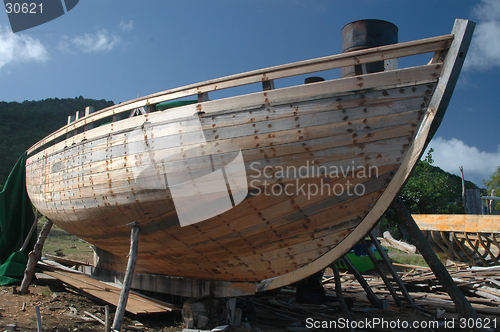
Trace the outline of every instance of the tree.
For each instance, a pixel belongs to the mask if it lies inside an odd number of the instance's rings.
[[[498,166],[495,172],[491,175],[490,174],[490,179],[489,181],[483,180],[483,184],[485,185],[488,190],[488,194],[491,195],[491,191],[495,189],[495,196],[498,196],[500,192],[500,166]],[[500,210],[500,202],[497,202],[496,207],[495,205],[495,210]]]
[[[83,112],[86,106],[93,106],[96,111],[110,106],[114,104],[112,101],[86,99],[81,96],[73,99],[69,98],[65,99],[53,98],[39,101],[7,102],[0,101],[0,142],[2,142],[2,149],[0,149],[0,185],[4,184],[12,168],[15,164],[20,156],[32,145],[38,141],[66,124],[68,115],[75,115],[76,110]]]
[[[411,213],[416,214],[460,214],[465,213],[462,201],[462,179],[458,176],[444,171],[438,167],[431,165],[435,162],[432,157],[433,149],[431,148],[423,159],[418,162],[416,166],[399,195]],[[395,236],[400,236],[400,232],[399,221],[393,212],[390,208],[384,215],[383,227],[387,228]],[[473,183],[469,181],[465,181],[465,185],[466,189],[477,189],[478,187]]]
[[[425,158],[418,163],[412,175],[407,182],[400,194],[401,198],[411,212],[418,214],[430,214],[434,213],[445,214],[451,214],[464,213],[464,207],[462,206],[461,195],[462,191],[458,181],[458,177],[443,171],[439,168],[432,165],[433,163],[432,152],[435,151],[431,148]]]

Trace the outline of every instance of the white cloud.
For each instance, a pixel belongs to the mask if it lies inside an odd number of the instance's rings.
[[[128,32],[132,31],[134,26],[134,22],[131,20],[127,23],[126,23],[123,21],[122,20],[118,26],[123,32]]]
[[[482,179],[489,180],[491,173],[492,175],[500,164],[500,144],[496,152],[489,152],[481,151],[477,148],[466,145],[463,141],[453,138],[450,140],[446,140],[441,137],[437,137],[432,140],[427,149],[424,156],[431,147],[435,150],[432,154],[434,161],[434,166],[437,166],[450,173],[460,175],[459,166],[463,166],[465,179],[471,181],[480,187],[483,187]]]
[[[473,16],[477,19],[477,23],[469,52],[464,65],[464,69],[473,69],[486,70],[495,67],[500,68],[500,1],[496,0],[482,0],[473,10]]]
[[[74,51],[74,47],[86,53],[110,51],[122,42],[122,38],[119,33],[112,29],[110,30],[102,28],[94,33],[89,33],[71,38],[67,36],[62,36],[59,41],[58,48],[63,51],[70,52]],[[121,21],[118,25],[118,29],[125,33],[133,31],[134,26],[134,22],[131,20],[128,22]]]
[[[106,29],[101,29],[93,34],[85,34],[81,36],[74,37],[71,41],[74,45],[82,51],[86,53],[105,51],[109,51],[113,48],[120,43],[121,39],[120,37],[110,32]],[[61,48],[61,42],[60,45]]]
[[[4,28],[0,25],[0,69],[6,65],[25,62],[41,62],[45,61],[49,58],[49,54],[44,45],[39,40],[23,34],[14,33],[8,28]]]

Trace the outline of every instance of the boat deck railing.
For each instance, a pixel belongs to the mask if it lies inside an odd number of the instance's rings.
[[[87,111],[84,116],[71,122],[33,145],[28,151],[29,156],[33,155],[56,143],[66,139],[74,135],[98,126],[127,118],[133,113],[144,114],[155,111],[158,104],[191,96],[198,96],[197,103],[208,101],[208,93],[251,84],[262,83],[263,89],[268,90],[274,88],[274,80],[295,76],[358,65],[428,53],[435,52],[431,63],[443,62],[444,51],[448,50],[454,38],[453,34],[452,34],[366,49],[291,63],[233,75],[177,88],[160,92],[115,105],[93,113]]]

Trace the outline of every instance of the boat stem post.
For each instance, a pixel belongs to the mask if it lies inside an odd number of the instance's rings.
[[[138,250],[139,231],[139,227],[137,227],[137,221],[126,225],[132,228],[131,233],[131,243],[127,266],[124,279],[119,301],[117,307],[113,322],[112,329],[113,331],[120,330],[125,312],[135,267],[137,258]]]
[[[429,266],[453,301],[456,307],[456,311],[467,318],[477,319],[478,317],[476,312],[455,283],[445,267],[436,255],[429,244],[408,210],[400,198],[396,197],[392,203],[392,207],[399,219],[410,234],[412,242],[417,248]]]
[[[29,293],[29,286],[35,271],[36,265],[41,254],[42,249],[45,241],[51,229],[53,224],[51,220],[47,219],[47,221],[44,225],[39,235],[36,243],[33,249],[28,256],[28,260],[24,275],[19,292],[19,294],[25,294]]]

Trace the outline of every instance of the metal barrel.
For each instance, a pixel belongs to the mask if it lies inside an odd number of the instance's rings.
[[[369,48],[398,43],[398,28],[393,24],[387,21],[372,19],[353,21],[345,25],[342,30],[342,52],[344,53]],[[367,73],[371,73],[384,71],[384,61],[380,61],[363,65],[358,65],[350,67],[346,67],[342,68],[342,77],[347,77]],[[397,62],[393,61],[385,64],[392,69],[397,68]]]

